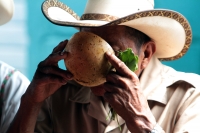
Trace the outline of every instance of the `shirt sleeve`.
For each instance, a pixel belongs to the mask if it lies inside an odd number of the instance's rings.
[[[2,115],[1,113],[0,126],[0,131],[1,133],[5,133],[6,132],[16,113],[19,107],[20,103],[21,96],[23,95],[27,88],[30,82],[23,74],[18,71],[13,71],[15,69],[7,65],[4,65],[0,64],[0,72],[1,76],[0,80],[1,90],[1,103],[2,101],[1,109]],[[13,72],[12,74],[10,73],[12,70]],[[3,86],[3,90],[2,88]]]
[[[190,94],[191,94],[188,98],[184,103],[183,106],[181,106],[177,116],[178,116],[176,121],[175,126],[173,133],[199,133],[200,131],[200,124],[199,126],[200,118],[200,92],[199,88],[196,88],[195,91],[191,92]]]

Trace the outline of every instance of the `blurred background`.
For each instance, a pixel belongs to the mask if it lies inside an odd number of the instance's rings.
[[[67,27],[58,26],[51,23],[44,17],[41,10],[41,6],[44,0],[14,0],[15,4],[15,14],[10,22],[0,27],[0,59],[21,71],[21,72],[31,80],[39,62],[44,59],[50,54],[52,50],[57,44],[63,40],[68,39],[74,34],[77,30],[73,28]],[[162,63],[166,64],[171,66],[177,70],[196,73],[200,75],[200,13],[200,1],[194,0],[155,0],[155,8],[165,8],[177,11],[183,14],[187,18],[191,25],[193,33],[193,39],[192,44],[188,52],[181,59]],[[72,9],[80,16],[82,15],[87,0],[60,0],[66,4]],[[60,62],[59,66],[64,67],[63,62]]]

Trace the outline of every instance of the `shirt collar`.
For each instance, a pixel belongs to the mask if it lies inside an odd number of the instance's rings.
[[[90,102],[90,98],[91,92],[90,88],[86,87],[80,85],[74,81],[70,81],[67,83],[72,84],[77,87],[78,87],[78,91],[75,92],[74,95],[73,95],[68,99],[71,101],[81,103],[89,103]]]
[[[89,103],[90,103],[88,107],[88,115],[97,119],[102,122],[106,125],[105,132],[108,132],[116,128],[120,128],[118,127],[125,123],[125,122],[119,115],[118,118],[118,123],[115,119],[115,121],[108,119],[109,120],[105,119],[108,117],[110,108],[107,102],[106,102],[103,104],[100,98],[100,97],[95,96],[90,90],[90,88],[86,87],[82,87],[82,86],[73,81],[70,81],[69,83],[74,85],[80,89],[70,98],[70,101],[84,104]]]
[[[163,104],[166,104],[168,101],[167,91],[170,91],[166,88],[172,85],[174,83],[178,81],[184,81],[192,85],[194,88],[199,87],[199,86],[198,82],[200,81],[200,77],[198,75],[190,73],[179,72],[174,70],[173,68],[164,65],[154,56],[153,56],[147,67],[145,69],[141,76],[140,80],[141,86],[145,95],[147,98],[147,100],[153,100],[159,102]],[[196,77],[195,79],[193,78]]]

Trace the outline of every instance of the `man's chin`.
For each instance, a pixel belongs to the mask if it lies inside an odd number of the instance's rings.
[[[104,88],[103,90],[103,85],[98,85],[100,86],[91,87],[91,90],[93,93],[94,94],[97,96],[103,96],[105,92]]]

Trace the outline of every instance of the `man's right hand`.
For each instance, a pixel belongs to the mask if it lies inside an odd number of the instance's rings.
[[[40,62],[34,76],[32,81],[27,90],[26,94],[25,94],[27,99],[28,97],[29,102],[40,103],[42,102],[51,95],[58,89],[63,85],[67,83],[68,80],[72,79],[72,75],[69,71],[63,70],[58,67],[58,62],[63,59],[66,59],[68,55],[67,52],[63,52],[64,49],[68,41],[67,40],[62,42],[56,47],[55,47],[53,51],[44,61]]]
[[[68,80],[72,79],[72,75],[69,71],[63,70],[58,67],[58,63],[59,61],[68,57],[68,53],[64,52],[63,51],[68,41],[63,41],[56,47],[55,47],[53,51],[44,61],[40,62],[34,76],[32,81],[24,95],[22,96],[20,106],[18,111],[14,119],[7,132],[8,133],[22,133],[20,132],[27,133],[33,133],[37,119],[37,117],[41,108],[43,101],[51,95],[63,85],[67,83]]]

